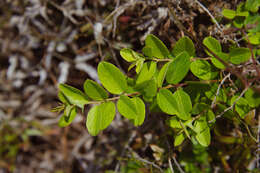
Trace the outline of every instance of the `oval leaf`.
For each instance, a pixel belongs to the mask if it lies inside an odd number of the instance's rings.
[[[247,48],[235,48],[231,50],[229,54],[230,58],[230,62],[234,64],[239,64],[245,62],[249,60],[251,56],[251,53],[249,49]]]
[[[223,9],[222,14],[223,16],[229,19],[233,19],[236,15],[236,11],[228,9]]]
[[[176,135],[174,141],[174,145],[175,147],[181,145],[185,138],[184,134],[183,133],[179,133],[181,134]]]
[[[110,92],[114,94],[120,94],[127,90],[127,82],[125,77],[123,74],[117,67],[110,63],[106,62],[100,62],[98,66],[98,75],[101,82],[104,87]]]
[[[157,95],[157,101],[158,105],[162,111],[170,115],[176,115],[178,113],[177,110],[177,103],[174,97],[173,98],[173,94],[167,89],[161,89]]]
[[[203,44],[209,49],[213,52],[215,53],[220,52],[222,52],[221,43],[220,45],[219,41],[214,38],[210,36],[208,37],[207,37],[203,40]],[[212,54],[207,51],[206,52],[209,56],[213,56]]]
[[[195,125],[195,130],[197,134],[196,133],[196,138],[197,140],[201,145],[206,147],[209,146],[211,139],[210,130],[207,124],[207,123],[204,118],[200,118],[200,119],[196,121],[194,127]]]
[[[109,125],[113,120],[115,116],[115,105],[114,103],[110,101],[111,102],[106,102],[96,106],[92,107],[88,113],[87,117],[86,126],[89,132],[92,136],[95,136],[101,131],[108,127]]]
[[[124,48],[120,50],[120,54],[122,58],[126,60],[128,62],[132,62],[136,61],[136,58],[133,53],[134,51],[132,49],[126,48]]]
[[[176,84],[180,82],[187,74],[189,70],[190,66],[190,57],[188,53],[187,52],[183,52],[180,54],[169,64],[167,72],[166,77],[167,82],[171,84]]]
[[[143,121],[144,123],[145,115],[145,105],[142,100],[138,97],[135,97],[130,99],[129,97],[122,95],[118,101],[117,103],[117,107],[120,114],[129,119],[134,121],[134,125],[137,126],[142,125]]]
[[[177,41],[172,51],[172,52],[174,56],[178,56],[179,54],[185,52],[185,51],[190,55],[188,56],[193,56],[194,58],[195,54],[195,49],[194,45],[192,41],[189,37],[185,36],[186,37],[183,37]]]
[[[84,90],[87,96],[94,100],[102,100],[108,98],[108,94],[104,89],[104,88],[100,86],[97,82],[90,80],[86,80],[84,83]]]
[[[212,64],[216,67],[220,69],[225,69],[226,68],[224,64],[223,64],[217,59],[213,57],[211,59]],[[217,52],[216,55],[220,58],[226,62],[228,62],[229,58],[229,55],[226,53],[221,52]]]
[[[63,94],[69,102],[71,104],[76,105],[81,108],[83,108],[85,104],[87,104],[89,102],[86,95],[84,93],[77,89],[71,86],[64,84],[59,84],[60,93],[61,91]]]
[[[146,46],[150,47],[151,53],[152,56],[160,59],[166,58],[168,57],[170,53],[166,46],[164,44],[160,39],[155,36],[151,34],[146,37],[145,42]]]
[[[196,60],[191,63],[190,68],[191,72],[197,77],[203,80],[210,80],[215,78],[218,74],[218,72],[214,66],[213,66],[205,60]]]
[[[191,116],[189,112],[192,110],[192,105],[189,95],[181,89],[179,89],[173,94],[173,98],[176,100],[177,106],[177,115],[180,119],[185,120],[187,120],[191,118]]]

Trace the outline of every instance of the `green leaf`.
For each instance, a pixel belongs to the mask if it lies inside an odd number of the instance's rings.
[[[191,63],[190,68],[191,72],[197,77],[203,80],[210,80],[215,78],[216,76],[217,78],[218,73],[217,69],[205,60],[196,60]]]
[[[126,48],[124,48],[120,50],[120,54],[122,58],[126,60],[128,62],[132,62],[136,61],[137,57],[136,59],[136,56],[134,56],[134,51],[132,49]]]
[[[214,38],[210,36],[208,37],[207,37],[203,40],[203,44],[210,50],[215,53],[222,52],[221,43],[220,45],[219,41]],[[213,55],[206,50],[206,52],[209,56],[213,56]]]
[[[146,59],[138,59],[136,62],[136,72],[138,75],[143,67],[143,64],[145,60]]]
[[[207,97],[208,98],[211,100],[215,100],[214,99],[216,95],[219,84],[215,83],[210,86],[210,90],[206,91],[205,94]],[[226,101],[227,103],[227,96],[223,89],[221,88],[219,91],[219,93],[216,99],[216,101],[220,101],[225,103]]]
[[[130,98],[126,96],[122,95],[118,101],[117,103],[117,107],[120,114],[127,118],[131,120],[133,120],[135,126],[143,125],[141,124],[144,122],[145,116],[145,105],[142,100],[138,97]]]
[[[191,116],[189,112],[192,110],[192,104],[189,96],[186,92],[181,89],[179,89],[173,94],[173,98],[176,100],[177,106],[177,116],[181,119],[183,120],[187,120],[191,118]]]
[[[85,104],[87,104],[89,102],[86,95],[84,93],[77,89],[71,86],[64,84],[59,84],[59,89],[66,98],[70,104],[76,105],[81,108],[83,108]],[[60,96],[62,97],[61,94]],[[63,97],[62,99],[64,99]]]
[[[177,103],[170,90],[166,89],[161,89],[157,95],[157,101],[158,105],[162,111],[170,115],[176,115],[178,110],[177,111],[178,107],[177,109]]]
[[[211,61],[214,66],[220,69],[225,69],[226,68],[224,64],[223,64],[217,59],[212,56]],[[227,62],[229,61],[229,55],[226,53],[221,52],[217,52],[216,55],[224,61]]]
[[[145,42],[146,46],[150,47],[151,48],[152,56],[160,59],[166,58],[168,57],[170,53],[166,46],[164,45],[162,41],[155,36],[151,34],[146,37]]]
[[[260,43],[260,32],[259,31],[256,33],[249,33],[248,36],[249,42],[254,45],[259,45]],[[259,23],[259,27],[260,29],[260,25]]]
[[[58,93],[58,97],[61,102],[65,104],[70,104],[68,100],[64,94],[60,91]]]
[[[238,28],[242,28],[244,25],[245,17],[241,16],[236,16],[233,20],[233,25]]]
[[[167,62],[169,63],[164,64],[162,68],[160,69],[157,79],[157,85],[158,87],[162,87],[164,80],[166,76],[166,75],[169,65],[171,62]]]
[[[182,127],[180,123],[178,118],[175,116],[171,117],[171,118],[167,120],[167,123],[170,127],[175,129],[176,128],[181,129]]]
[[[115,110],[115,105],[113,102],[109,101],[96,106],[92,107],[88,113],[87,118],[86,125],[89,132],[92,136],[95,136],[101,131],[108,127],[113,120],[114,119],[116,108]]]
[[[145,85],[140,91],[142,94],[145,100],[145,101],[150,102],[151,102],[153,97],[156,96],[157,92],[157,87],[155,79],[154,78],[149,81],[145,83]]]
[[[171,84],[178,84],[187,74],[189,70],[190,66],[190,57],[188,53],[186,52],[182,52],[169,64],[167,72],[166,77],[167,82]]]
[[[229,54],[230,58],[230,62],[234,64],[239,64],[245,62],[249,60],[251,56],[251,53],[249,49],[247,48],[235,48],[231,50]]]
[[[104,87],[110,92],[114,94],[120,94],[127,90],[127,85],[126,78],[123,74],[117,67],[110,63],[106,62],[103,61],[98,64],[98,75],[101,82]]]
[[[64,127],[69,125],[75,118],[77,113],[76,108],[74,105],[73,107],[67,106],[65,109],[64,113],[60,119],[58,124],[59,124],[60,127]],[[68,107],[69,109],[66,108]]]
[[[87,96],[94,100],[100,100],[107,99],[108,97],[108,93],[105,91],[103,87],[101,87],[97,82],[87,79],[84,83],[84,90]]]
[[[258,107],[260,104],[260,94],[255,92],[254,91],[254,90],[250,88],[246,91],[245,95],[245,99],[249,102],[247,103],[252,107]]]
[[[248,102],[245,98],[241,97],[236,103],[235,106],[235,110],[239,115],[241,118],[245,118],[246,114],[251,110]],[[233,96],[231,99],[231,105],[233,105],[233,104],[238,97],[239,96]]]
[[[142,68],[140,72],[137,77],[136,82],[137,85],[139,85],[150,80],[154,75],[157,69],[157,63],[153,61],[149,62],[146,62],[144,63]]]
[[[254,13],[256,13],[258,10],[260,5],[260,1],[258,0],[247,0],[245,6],[246,9]]]
[[[200,118],[200,119],[195,121],[195,125],[194,125],[196,133],[197,133],[195,137],[196,137],[197,140],[201,145],[206,147],[209,146],[211,139],[210,130],[206,121],[205,118]]]
[[[183,133],[179,133],[181,134],[176,135],[174,141],[174,145],[175,147],[181,145],[183,142],[185,138],[185,137]]]
[[[186,51],[189,55],[190,56],[194,56],[192,57],[196,56],[195,53],[195,49],[194,45],[192,41],[189,37],[185,36],[183,37],[177,41],[172,51],[173,55],[177,56],[181,53]]]
[[[143,47],[142,51],[144,55],[150,58],[154,57],[153,56],[151,47],[147,46],[146,46],[144,47]]]
[[[223,9],[222,14],[223,16],[229,19],[233,19],[236,15],[236,11],[228,9]]]

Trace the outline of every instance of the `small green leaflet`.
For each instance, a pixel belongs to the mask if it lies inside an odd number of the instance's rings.
[[[174,128],[178,128],[181,129],[182,127],[180,123],[178,118],[175,116],[171,117],[171,118],[167,120],[167,123],[170,127],[176,129]]]
[[[171,84],[178,84],[187,74],[189,70],[191,62],[190,61],[190,57],[189,55],[186,51],[179,54],[178,55],[169,65],[168,68],[166,75],[166,81]]]
[[[181,145],[182,143],[185,139],[185,137],[183,133],[179,133],[181,134],[176,135],[174,141],[174,145],[175,147]]]
[[[196,60],[191,63],[190,68],[191,72],[197,77],[203,80],[210,80],[215,78],[216,76],[217,78],[218,73],[219,73],[216,68],[209,63],[205,60]]]
[[[59,124],[60,127],[64,127],[69,125],[75,118],[77,113],[76,108],[75,106],[67,105],[64,111],[64,113],[61,117],[58,124]]]
[[[88,113],[87,117],[86,126],[89,132],[92,136],[95,136],[101,131],[108,127],[113,120],[115,116],[115,112],[116,110],[115,105],[113,102],[109,101],[96,106],[92,107]]]
[[[145,116],[145,105],[142,100],[138,97],[129,98],[129,97],[122,95],[118,101],[117,104],[117,108],[120,114],[127,118],[131,120],[133,120],[135,126],[140,126],[144,122]]]
[[[58,97],[61,102],[67,105],[70,104],[68,100],[64,94],[60,91],[58,93]]]
[[[222,14],[223,16],[229,19],[231,19],[235,18],[236,14],[236,11],[228,9],[223,9]]]
[[[180,53],[187,52],[190,57],[192,56],[193,58],[195,55],[195,49],[194,45],[192,41],[189,37],[185,36],[183,37],[177,41],[172,51],[172,53],[174,56],[178,56]]]
[[[153,57],[161,59],[169,57],[170,53],[169,51],[162,41],[155,36],[151,34],[147,36],[145,40],[145,45],[150,48],[151,52],[152,53],[148,53],[151,54]]]
[[[86,95],[84,93],[77,89],[71,86],[64,84],[59,84],[59,88],[63,95],[59,95],[61,96],[59,97],[63,99],[60,101],[65,101],[64,99],[66,98],[70,104],[75,105],[76,105],[81,108],[83,108],[85,104],[87,104],[89,102]],[[63,97],[64,96],[66,97]]]
[[[249,49],[247,48],[235,48],[231,50],[229,54],[230,58],[230,62],[234,64],[238,64],[243,63],[249,60],[251,56],[251,53]]]
[[[123,48],[125,49],[121,49],[120,52],[121,57],[127,61],[128,62],[132,62],[136,61],[137,58],[134,56],[134,51],[133,50],[128,48]]]
[[[98,66],[98,75],[100,80],[102,84],[107,90],[113,94],[120,94],[127,90],[127,83],[126,78],[123,74],[117,67],[110,63],[106,62],[102,61],[104,62],[100,62]]]
[[[100,86],[97,82],[90,80],[86,80],[84,83],[84,90],[87,96],[94,100],[102,100],[108,98],[108,94],[104,89],[104,88]]]

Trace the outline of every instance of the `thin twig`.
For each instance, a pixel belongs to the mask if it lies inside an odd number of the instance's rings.
[[[238,102],[240,98],[242,98],[246,91],[248,90],[249,86],[247,86],[242,92],[239,97],[235,100],[231,106],[227,108],[221,113],[214,118],[213,120],[209,121],[209,123],[211,123],[215,121],[217,119],[221,117],[223,116],[221,115],[223,115],[228,111],[232,109],[233,109],[233,108],[237,102]]]
[[[133,157],[138,160],[146,164],[153,166],[153,167],[158,169],[159,171],[163,173],[164,172],[162,168],[153,162],[147,160],[141,157],[135,152],[131,149],[133,148],[128,147],[128,150],[133,153]]]
[[[211,108],[214,108],[215,107],[216,99],[219,94],[221,86],[223,85],[226,79],[230,77],[230,73],[224,77],[218,87],[217,90],[216,94],[213,101],[211,105]]]
[[[183,170],[175,157],[174,155],[173,157],[172,157],[174,162],[178,169],[181,173],[185,173]]]
[[[223,31],[219,24],[215,18],[205,6],[197,0],[195,0],[196,3],[210,16],[213,21],[217,26],[217,28],[221,31],[219,32],[223,33]]]
[[[172,173],[174,173],[173,166],[172,168],[171,158],[169,156],[168,161],[171,172]]]

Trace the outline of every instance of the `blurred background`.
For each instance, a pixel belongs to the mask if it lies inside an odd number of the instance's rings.
[[[220,40],[224,38],[212,21],[209,15],[199,4],[192,0],[174,0],[170,1],[158,0],[0,0],[0,173],[14,172],[29,173],[47,173],[52,172],[59,173],[80,172],[89,173],[114,171],[137,172],[135,168],[145,173],[150,172],[146,165],[145,160],[154,162],[166,171],[169,166],[168,162],[162,161],[163,153],[167,151],[164,143],[158,139],[163,132],[158,123],[156,115],[148,115],[147,122],[141,127],[135,127],[129,122],[117,115],[111,126],[102,133],[96,137],[90,137],[85,126],[86,114],[79,114],[71,125],[65,128],[58,127],[58,121],[61,114],[51,112],[51,109],[59,105],[57,97],[57,83],[66,83],[81,89],[86,78],[98,81],[96,67],[100,61],[105,60],[115,64],[125,73],[131,76],[131,72],[127,72],[128,64],[120,59],[119,52],[121,48],[128,47],[140,52],[146,36],[151,33],[159,37],[170,49],[177,40],[183,36],[183,32],[178,29],[168,11],[168,4],[174,8],[178,18],[191,33],[199,39],[211,35]],[[239,1],[209,0],[200,0],[216,19],[221,20],[221,9],[235,7]],[[201,157],[208,158],[203,149],[199,149]],[[133,156],[144,159],[144,163],[136,162]],[[230,33],[228,37],[236,37]],[[189,163],[184,159],[181,163]],[[201,51],[197,55],[204,55]],[[221,163],[221,159],[215,161]],[[204,165],[200,169],[208,167]],[[203,162],[203,158],[198,158]],[[228,163],[226,165],[228,171]]]

